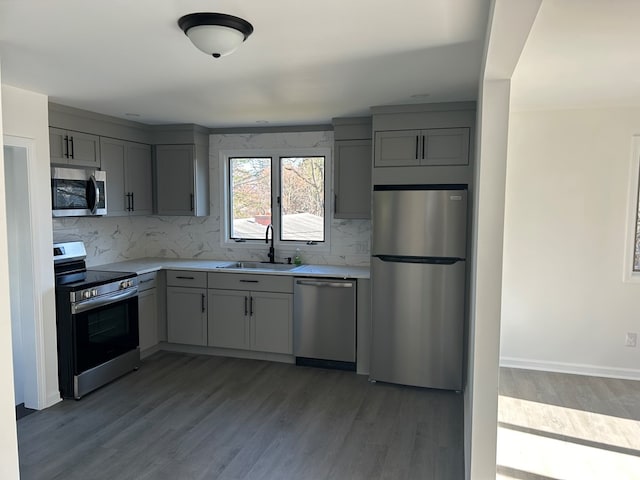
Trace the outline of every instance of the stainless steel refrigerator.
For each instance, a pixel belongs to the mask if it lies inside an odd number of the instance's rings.
[[[373,213],[373,237],[371,267],[372,282],[373,316],[370,377],[374,380],[416,386],[462,391],[463,378],[467,234],[467,186],[374,186]]]

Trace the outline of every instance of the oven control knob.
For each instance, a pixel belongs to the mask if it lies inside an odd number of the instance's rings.
[[[128,280],[128,287],[132,287],[133,285],[133,280]]]
[[[120,283],[120,289],[124,289],[128,287],[128,283],[127,280],[125,280]]]
[[[93,289],[91,292],[91,296],[97,296],[98,294],[98,289]]]
[[[89,290],[87,290],[82,292],[82,297],[86,299],[89,299],[91,296],[91,291]]]

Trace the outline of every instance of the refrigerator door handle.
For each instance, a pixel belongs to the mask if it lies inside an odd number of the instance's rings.
[[[458,262],[465,261],[465,259],[456,257],[414,257],[408,256],[386,255],[372,255],[384,262],[405,263],[429,264],[448,265],[452,265]]]

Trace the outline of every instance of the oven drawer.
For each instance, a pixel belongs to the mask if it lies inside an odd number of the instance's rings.
[[[200,288],[207,288],[207,273],[202,271],[193,271],[169,270],[167,273],[167,286],[189,287]]]
[[[155,288],[156,288],[157,284],[157,272],[151,272],[139,275],[138,276],[138,291],[141,292]]]

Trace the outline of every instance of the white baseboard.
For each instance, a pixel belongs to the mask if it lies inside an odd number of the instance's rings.
[[[623,368],[605,367],[593,365],[543,361],[534,360],[509,357],[500,357],[500,367],[535,370],[562,373],[623,379],[634,380],[640,380],[640,370]]]

